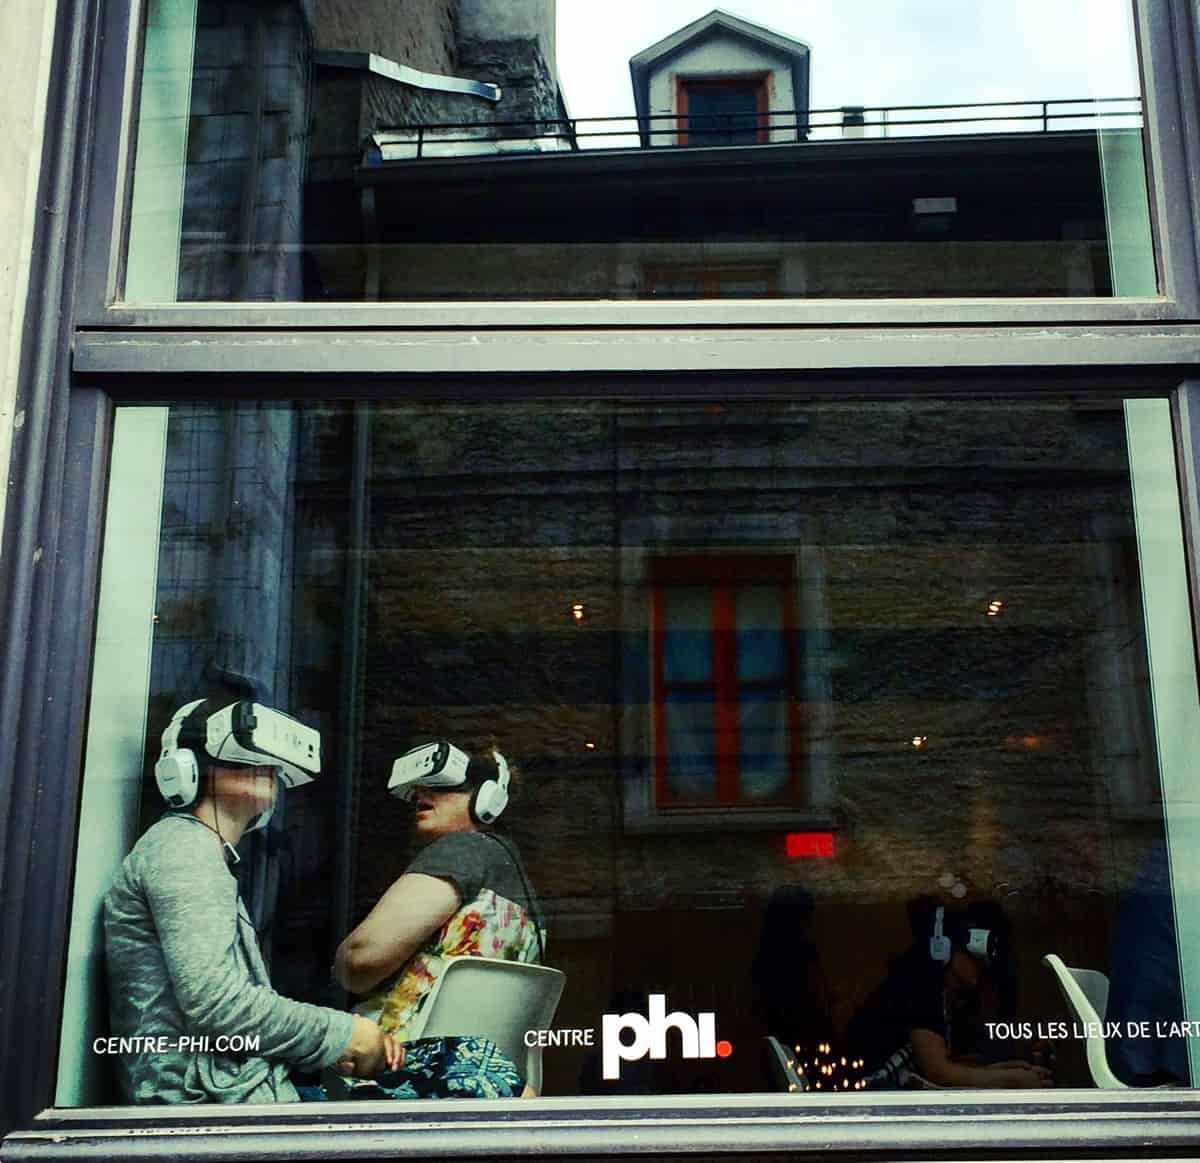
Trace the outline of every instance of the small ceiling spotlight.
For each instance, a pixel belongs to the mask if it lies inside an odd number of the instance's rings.
[[[572,616],[575,621],[582,621],[585,613],[584,606],[580,603],[574,603],[571,608]]]
[[[926,745],[928,739],[927,735],[914,735],[911,740],[911,744],[914,749],[920,749]]]
[[[990,617],[994,617],[999,616],[1003,608],[1003,601],[997,598],[991,600],[988,604],[986,614]]]
[[[591,741],[586,741],[584,744],[585,749],[590,750],[596,750],[596,744]]]

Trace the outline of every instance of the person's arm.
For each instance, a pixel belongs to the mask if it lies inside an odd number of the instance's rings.
[[[164,830],[144,852],[140,880],[146,894],[172,989],[191,1031],[202,1034],[256,1037],[258,1054],[311,1071],[326,1067],[347,1056],[347,1069],[367,1075],[378,1069],[387,1049],[378,1026],[350,1014],[285,998],[266,984],[254,982],[239,955],[237,883],[225,867],[223,850],[212,835],[190,824]]]
[[[992,1088],[1042,1088],[1052,1085],[1050,1071],[1024,1062],[1009,1062],[992,1065],[976,1065],[957,1060],[951,1056],[945,1039],[937,1032],[922,1028],[913,1028],[910,1033],[918,1068],[923,1077],[937,1086],[987,1089]]]
[[[462,905],[459,890],[449,880],[420,873],[405,873],[390,886],[368,915],[343,941],[337,951],[334,968],[338,981],[351,992],[362,993],[373,987],[407,962]]]

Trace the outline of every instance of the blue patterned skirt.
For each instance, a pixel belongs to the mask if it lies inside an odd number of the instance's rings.
[[[371,1085],[359,1083],[345,1094],[331,1095],[324,1087],[302,1086],[297,1088],[303,1101],[326,1101],[332,1097],[360,1099],[471,1098],[520,1097],[526,1083],[517,1067],[491,1040],[472,1036],[419,1038],[405,1043],[405,1062],[399,1070],[380,1073]]]

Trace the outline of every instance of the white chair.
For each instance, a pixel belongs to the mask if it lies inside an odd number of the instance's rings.
[[[423,1009],[425,1019],[419,1031],[410,1027],[408,1038],[474,1035],[490,1039],[518,1065],[524,1064],[523,1072],[529,1086],[540,1093],[542,1082],[541,1047],[526,1045],[526,1032],[550,1028],[565,982],[565,973],[556,969],[514,961],[468,956],[445,958],[445,968]]]
[[[1047,954],[1041,959],[1055,975],[1061,992],[1076,1020],[1085,1023],[1102,1023],[1107,1013],[1109,982],[1105,975],[1097,971],[1068,967],[1056,954]],[[1105,1040],[1101,1034],[1088,1035],[1086,1051],[1088,1067],[1095,1085],[1102,1089],[1122,1089],[1129,1088],[1112,1071],[1108,1064]]]
[[[774,1036],[767,1035],[764,1039],[770,1074],[778,1090],[789,1092],[803,1092],[811,1089],[797,1057]]]

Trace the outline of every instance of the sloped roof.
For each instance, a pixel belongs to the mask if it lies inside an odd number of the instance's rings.
[[[695,44],[722,34],[738,38],[767,49],[788,59],[791,64],[798,107],[806,107],[808,98],[808,66],[810,46],[803,42],[719,9],[710,12],[634,55],[629,62],[636,109],[639,118],[647,116],[649,77],[652,72],[668,63],[672,58]],[[643,125],[642,136],[645,143],[646,131]]]

